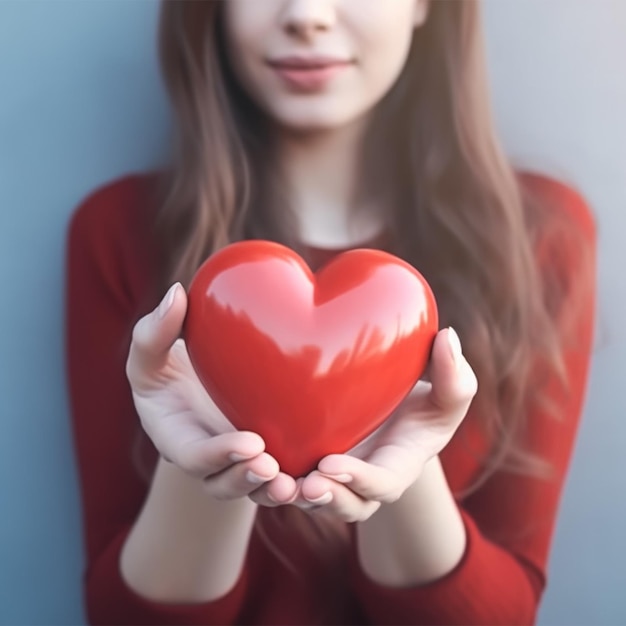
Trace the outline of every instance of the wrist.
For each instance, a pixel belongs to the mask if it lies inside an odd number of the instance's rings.
[[[211,497],[204,488],[201,480],[190,475],[170,462],[160,458],[145,503],[127,538],[120,557],[120,568],[123,579],[136,593],[153,600],[172,602],[206,602],[222,596],[235,584],[241,573],[257,507],[249,498],[219,501]]]
[[[360,562],[366,574],[378,583],[389,586],[402,587],[428,583],[447,574],[458,564],[464,554],[466,542],[465,529],[461,515],[449,487],[438,456],[426,463],[420,476],[395,503],[383,505],[368,521],[357,523],[357,543]]]

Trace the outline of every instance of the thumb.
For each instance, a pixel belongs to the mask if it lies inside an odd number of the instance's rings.
[[[139,320],[133,330],[132,339],[127,368],[130,377],[134,373],[152,371],[160,368],[165,362],[172,346],[180,336],[187,308],[187,296],[181,284],[177,282],[171,286],[156,309]]]
[[[432,387],[430,394],[432,403],[442,409],[454,407],[471,401],[477,390],[477,381],[474,372],[462,353],[462,348],[458,335],[454,329],[450,327],[439,332],[435,339],[432,350],[430,366],[429,370]]]

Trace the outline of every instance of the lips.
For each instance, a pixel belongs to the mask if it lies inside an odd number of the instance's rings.
[[[271,66],[290,69],[318,69],[336,65],[346,65],[350,63],[350,60],[340,58],[324,56],[308,57],[291,56],[270,60],[269,63]]]
[[[322,90],[338,75],[352,65],[352,61],[340,58],[316,56],[318,57],[284,57],[270,60],[268,63],[289,89],[302,92],[310,92]]]

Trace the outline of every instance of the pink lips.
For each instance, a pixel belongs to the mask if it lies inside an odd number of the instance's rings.
[[[297,57],[293,56],[275,59],[268,62],[287,86],[295,91],[306,92],[313,92],[322,90],[334,78],[353,63],[349,60],[327,57]]]

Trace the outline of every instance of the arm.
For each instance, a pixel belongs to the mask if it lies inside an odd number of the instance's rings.
[[[548,383],[547,394],[560,413],[556,416],[537,408],[529,417],[524,439],[527,447],[550,464],[553,472],[547,479],[500,470],[473,494],[451,507],[449,489],[439,470],[427,473],[396,503],[383,507],[368,521],[358,524],[353,550],[352,569],[356,590],[373,623],[484,624],[533,623],[546,579],[547,562],[561,494],[573,448],[584,399],[592,344],[595,310],[595,295],[592,290],[585,299],[574,299],[577,314],[572,341],[567,342],[563,353],[570,387],[564,390],[555,380]],[[556,203],[579,224],[594,257],[595,236],[588,210],[580,197],[563,188],[551,186],[551,193],[560,193]],[[453,545],[458,546],[457,521],[460,515],[465,529],[465,547],[456,566],[445,565],[444,533],[452,531]],[[446,473],[454,477],[459,460],[459,441],[454,441],[440,456]],[[388,550],[401,550],[402,560],[393,562],[385,558]],[[425,518],[429,542],[421,541]],[[440,518],[442,501],[449,504]],[[442,536],[430,535],[440,527]],[[566,273],[577,265],[573,260]],[[419,485],[424,477],[427,485]]]
[[[146,231],[136,206],[146,201],[139,180],[129,179],[91,197],[72,219],[67,246],[67,366],[74,438],[81,486],[86,544],[87,571],[84,582],[89,623],[186,623],[233,623],[242,604],[246,587],[244,555],[256,506],[249,501],[217,502],[201,489],[201,482],[165,462],[159,462],[152,484],[142,479],[133,462],[133,447],[141,431],[125,369],[133,324],[147,304],[141,298],[150,282],[149,256],[141,234]],[[149,466],[154,467],[157,455],[149,448]],[[122,555],[124,576],[119,568]]]
[[[176,466],[161,459],[158,464],[148,497],[124,544],[120,563],[123,580],[137,593],[159,602],[197,603],[210,602],[226,595],[241,577],[257,506],[245,498],[218,502],[210,497],[199,480],[183,472]]]
[[[383,507],[367,522],[358,524],[351,566],[355,589],[373,623],[386,624],[528,624],[534,622],[545,582],[548,555],[563,483],[572,449],[582,401],[586,368],[581,360],[575,359],[569,365],[577,391],[571,399],[562,401],[563,414],[561,419],[546,415],[533,415],[535,450],[549,459],[555,470],[553,478],[545,479],[499,472],[466,500],[446,509],[440,518],[442,499],[448,501],[449,491],[437,469],[430,478],[425,474],[429,484],[420,486],[421,479],[396,503]],[[465,546],[458,563],[451,567],[441,560],[448,550],[445,534],[459,514],[465,528]],[[402,560],[391,563],[384,557],[387,549],[402,555]],[[431,543],[422,541],[424,525]],[[458,537],[456,529],[452,536],[455,546]]]
[[[407,489],[399,500],[382,507],[368,520],[358,523],[356,533],[359,562],[368,577],[380,584],[392,587],[406,587],[428,583],[444,576],[454,569],[465,553],[467,539],[462,516],[451,493],[438,456],[425,464],[421,477]]]
[[[351,569],[356,591],[374,624],[528,624],[534,621],[542,584],[541,573],[520,554],[484,535],[467,509],[456,503],[449,489],[440,463],[435,459],[426,466],[423,476],[395,503],[382,507],[369,521],[358,523],[351,561]]]

